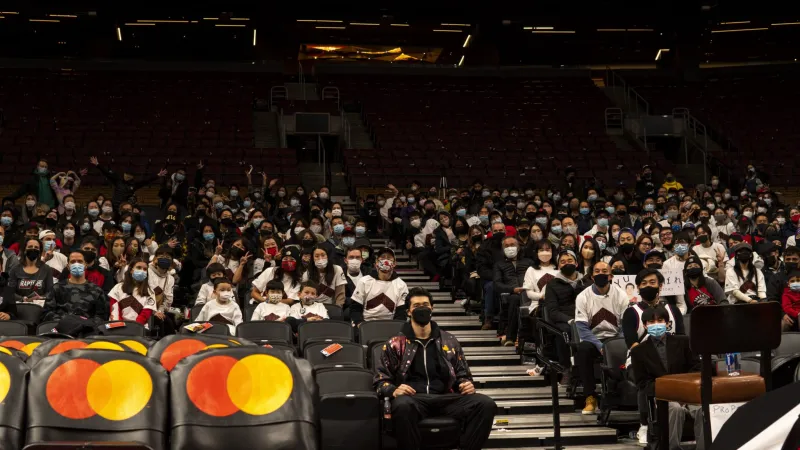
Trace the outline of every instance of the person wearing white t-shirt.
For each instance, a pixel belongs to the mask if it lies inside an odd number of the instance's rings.
[[[341,307],[345,304],[345,292],[347,283],[342,268],[329,262],[328,253],[325,247],[319,245],[313,252],[312,256],[313,260],[313,264],[303,275],[303,281],[311,280],[317,283],[317,301],[322,303],[331,304],[335,304]]]
[[[68,264],[67,256],[61,253],[56,247],[56,233],[50,230],[44,230],[39,233],[39,238],[43,245],[42,259],[52,270],[54,281],[55,284],[63,271],[67,268]]]
[[[300,295],[301,301],[291,306],[290,313],[290,317],[286,320],[292,327],[295,332],[302,323],[329,319],[328,313],[324,303],[320,302],[318,296],[317,284],[312,281],[307,281],[302,284]]]
[[[755,303],[766,300],[766,283],[762,272],[754,266],[752,248],[748,243],[743,242],[731,248],[735,256],[735,263],[734,268],[726,272],[725,293],[728,297],[728,301],[732,304],[743,303]]]
[[[716,277],[724,266],[727,259],[725,248],[722,244],[712,241],[711,236],[711,228],[707,225],[703,224],[697,227],[697,233],[696,238],[699,244],[692,247],[692,249],[702,262],[704,272],[712,277]]]
[[[258,304],[251,317],[251,321],[257,321],[261,320],[272,321],[286,321],[290,314],[290,308],[291,300],[286,298],[286,293],[284,292],[282,283],[276,279],[268,282],[264,294],[267,300]]]
[[[299,300],[300,287],[302,280],[302,276],[298,268],[298,261],[300,258],[300,250],[293,246],[284,249],[280,267],[267,267],[252,283],[253,287],[251,293],[253,303],[257,303],[266,301],[264,294],[267,288],[267,283],[272,280],[280,281],[283,285],[286,295],[285,302],[288,301],[290,305],[295,301]]]
[[[363,277],[357,285],[352,298],[353,302],[350,308],[351,321],[356,325],[366,320],[406,320],[406,309],[405,304],[408,293],[408,288],[405,282],[394,273],[395,261],[394,251],[387,247],[378,251],[375,266],[378,272]]]
[[[216,278],[214,285],[214,291],[212,295],[213,300],[206,303],[196,319],[197,322],[215,322],[218,324],[225,324],[228,328],[231,335],[236,335],[236,328],[243,320],[242,312],[239,306],[235,301],[233,290],[233,283],[229,280],[225,278]]]
[[[532,265],[527,270],[524,277],[523,287],[527,296],[533,303],[530,309],[531,313],[537,308],[545,293],[546,284],[558,274],[558,270],[552,261],[553,249],[551,242],[544,240],[537,242],[535,251],[537,256]]]
[[[130,262],[126,271],[124,281],[116,285],[108,294],[110,305],[110,321],[135,321],[146,326],[149,319],[156,311],[156,296],[148,284],[148,265],[143,259],[137,258]]]

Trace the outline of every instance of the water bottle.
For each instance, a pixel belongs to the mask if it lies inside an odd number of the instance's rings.
[[[739,376],[741,371],[740,357],[740,353],[726,353],[726,360],[727,370],[728,376]]]
[[[390,398],[388,396],[384,398],[383,410],[384,408],[384,419],[389,420],[391,420],[392,417],[391,408]]]

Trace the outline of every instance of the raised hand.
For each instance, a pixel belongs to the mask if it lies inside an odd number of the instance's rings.
[[[221,241],[219,240],[217,240],[217,245],[215,249],[215,253],[216,255],[220,255],[223,251],[223,247]]]
[[[89,161],[92,165],[97,166],[99,165],[98,159],[96,157],[92,156],[93,157],[90,157]]]
[[[200,161],[197,165],[197,169],[200,170],[204,168],[204,165],[202,161]]]
[[[241,258],[240,259],[240,265],[243,265],[247,263],[251,256],[251,254],[252,253],[248,252]]]
[[[249,165],[249,170],[248,170],[245,172],[247,176],[250,176],[252,173],[254,169],[252,165]]]
[[[270,180],[269,187],[272,188],[276,183],[277,185],[278,180],[277,178]]]
[[[166,176],[168,172],[167,169],[163,168],[158,172],[158,176],[161,177]]]
[[[84,168],[82,168],[81,170],[80,168],[79,174],[80,176],[84,176],[88,174],[88,169]]]

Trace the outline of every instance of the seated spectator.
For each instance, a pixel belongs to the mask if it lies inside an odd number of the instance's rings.
[[[753,260],[753,253],[751,245],[744,242],[732,247],[736,263],[732,270],[726,271],[725,290],[729,303],[733,304],[740,303],[756,303],[766,299],[766,283],[763,275],[761,271],[755,268]]]
[[[790,246],[785,249],[783,260],[783,271],[775,272],[767,281],[767,301],[776,301],[780,302],[785,287],[788,282],[788,274],[800,266],[800,248]]]
[[[784,313],[782,328],[783,331],[800,331],[800,326],[798,326],[798,315],[800,312],[800,270],[795,268],[788,276],[788,280],[787,284],[784,288],[781,301]]]
[[[209,281],[202,284],[200,288],[194,304],[198,305],[206,303],[209,299],[214,290],[214,281],[216,278],[225,277],[225,270],[223,266],[217,262],[208,266],[206,270],[207,277]]]
[[[88,318],[98,324],[103,323],[109,316],[107,296],[100,287],[88,281],[85,276],[86,266],[83,253],[79,251],[69,253],[69,278],[63,279],[55,285],[52,292],[47,296],[42,315],[42,321],[58,320],[67,315],[79,316]]]
[[[22,253],[21,262],[9,275],[9,280],[3,296],[4,303],[35,303],[43,306],[46,298],[53,289],[53,282],[52,269],[42,262],[41,243],[35,238],[28,238],[22,241]],[[13,312],[16,313],[16,307]]]
[[[148,266],[148,285],[155,295],[158,310],[154,313],[156,320],[160,322],[160,331],[165,334],[174,334],[175,330],[175,325],[174,318],[168,313],[172,306],[174,297],[175,279],[172,274],[174,271],[173,266],[172,249],[167,245],[161,245],[156,252],[155,257]]]
[[[684,273],[685,277],[684,286],[686,294],[683,296],[686,300],[687,314],[697,306],[706,305],[719,305],[727,302],[723,289],[714,279],[704,274],[701,260],[697,256],[693,256],[686,261],[684,267]]]
[[[117,282],[109,271],[103,268],[99,264],[97,242],[94,237],[86,237],[82,242],[80,247],[83,254],[86,266],[84,275],[88,281],[102,288],[107,295]],[[62,279],[72,275],[66,272],[62,272]]]
[[[711,239],[711,230],[708,225],[703,224],[697,227],[697,234],[696,236],[698,244],[692,247],[692,251],[699,257],[702,262],[704,272],[713,277],[717,277],[722,269],[724,269],[724,265],[727,258],[723,244],[715,242]]]
[[[655,396],[655,380],[659,377],[666,375],[686,373],[699,370],[699,360],[691,351],[688,337],[672,335],[666,332],[670,325],[671,315],[662,307],[656,307],[645,311],[643,318],[647,331],[648,339],[631,351],[631,355],[634,378],[638,388],[649,397]],[[700,405],[682,405],[675,402],[669,402],[669,424],[658,424],[669,429],[670,449],[681,449],[680,444],[685,418],[690,415],[694,420],[695,437],[698,450],[704,449],[702,409]]]
[[[494,279],[494,266],[504,260],[504,253],[502,249],[502,243],[506,229],[502,222],[496,222],[491,225],[491,234],[488,240],[481,245],[476,256],[476,263],[477,271],[483,283],[484,317],[484,324],[481,330],[488,330],[493,328],[493,323],[494,317],[497,311],[493,279]]]
[[[638,273],[635,280],[639,293],[640,301],[632,305],[624,312],[622,322],[623,335],[629,349],[638,345],[646,336],[646,327],[641,318],[645,310],[662,305],[670,316],[668,332],[675,334],[685,334],[682,314],[676,306],[664,302],[660,296],[660,292],[664,284],[664,277],[657,269],[647,268]]]
[[[290,316],[292,300],[287,298],[283,285],[279,280],[270,280],[267,284],[265,293],[267,300],[259,303],[252,315],[251,321],[263,320],[274,321],[284,321]]]
[[[617,244],[618,250],[617,256],[624,261],[628,271],[628,274],[634,274],[643,268],[642,263],[642,259],[643,255],[639,253],[635,247],[635,233],[629,229],[622,229],[616,236],[615,240]]]
[[[265,269],[252,283],[253,288],[251,292],[251,295],[254,302],[263,302],[266,300],[263,295],[267,287],[267,283],[272,280],[276,280],[282,283],[287,299],[295,300],[299,300],[299,294],[302,274],[298,267],[298,259],[300,259],[300,251],[297,247],[292,246],[284,247],[282,254],[281,265],[278,267],[270,267]]]
[[[523,285],[526,295],[533,303],[531,311],[538,306],[545,294],[545,290],[547,283],[555,277],[559,272],[553,260],[553,246],[548,240],[540,240],[534,247],[535,256],[525,274]]]
[[[508,294],[507,301],[506,315],[500,318],[499,332],[506,335],[502,338],[502,344],[506,346],[515,346],[519,324],[519,311],[524,290],[523,285],[525,275],[532,262],[520,255],[520,245],[516,237],[505,237],[502,243],[505,260],[494,265],[494,282],[496,295]]]
[[[649,251],[644,255],[643,260],[643,268],[646,268],[659,270],[663,268],[663,265],[666,259],[664,253],[658,249],[654,249]]]
[[[422,445],[418,424],[421,420],[436,416],[449,416],[462,422],[463,430],[460,448],[470,450],[483,449],[491,431],[497,406],[494,400],[476,392],[466,359],[457,339],[449,333],[440,329],[431,319],[433,307],[432,296],[423,288],[414,288],[408,293],[409,307],[407,312],[410,322],[404,325],[399,336],[392,337],[385,345],[376,365],[375,387],[383,398],[392,398],[391,411],[393,426],[399,449],[420,449]],[[420,351],[428,348],[429,343],[433,344],[430,351]]]
[[[234,286],[232,282],[226,278],[216,278],[214,282],[214,290],[210,301],[205,304],[195,320],[199,322],[214,322],[223,323],[227,325],[231,335],[235,335],[236,328],[243,320],[242,312],[238,304],[236,303],[233,290]]]
[[[571,327],[569,322],[575,318],[575,303],[577,295],[585,288],[581,282],[582,276],[577,270],[577,259],[575,253],[570,250],[563,250],[559,253],[558,260],[559,272],[552,280],[547,283],[543,303],[547,313],[548,320],[556,327],[566,333],[570,333]],[[569,352],[566,343],[561,339],[555,339],[559,361],[565,367],[570,366]]]
[[[108,295],[110,304],[110,321],[135,321],[146,326],[149,319],[157,309],[155,294],[148,284],[148,264],[142,259],[134,259],[128,264],[123,281],[115,286]]]
[[[663,269],[669,271],[683,271],[686,261],[693,255],[690,250],[690,243],[692,240],[686,233],[682,231],[675,234],[673,249],[674,255],[668,259],[663,264]],[[669,303],[676,304],[683,315],[687,310],[686,302],[683,295],[677,295],[675,296],[668,296],[666,299]]]
[[[39,233],[39,238],[43,247],[42,259],[52,270],[53,277],[57,280],[60,276],[61,272],[67,268],[68,264],[68,260],[67,256],[61,253],[60,249],[57,248],[56,233],[50,230],[44,230]]]
[[[377,251],[378,259],[375,264],[376,271],[363,277],[358,283],[352,297],[353,302],[350,308],[351,320],[356,326],[363,321],[389,319],[403,320],[405,316],[405,305],[408,288],[406,284],[394,271],[396,261],[394,251],[388,248],[384,248]]]
[[[294,331],[296,332],[300,324],[309,321],[316,321],[329,319],[328,313],[324,303],[320,301],[318,294],[317,284],[312,281],[306,281],[302,283],[300,295],[301,301],[291,306],[288,321],[292,326]]]
[[[317,292],[315,296],[319,302],[343,306],[345,302],[345,292],[347,283],[342,268],[330,262],[329,254],[326,245],[320,244],[315,247],[312,254],[314,263],[303,276],[303,281],[314,281]]]
[[[628,299],[626,293],[616,285],[612,283],[613,278],[609,264],[601,261],[595,263],[591,270],[592,285],[582,291],[576,296],[575,322],[580,335],[580,342],[575,360],[583,385],[586,398],[582,415],[595,414],[597,410],[596,380],[594,367],[597,359],[603,354],[603,343],[607,340],[620,336],[623,314],[628,306]]]
[[[6,241],[5,237],[7,232],[4,226],[0,226],[0,289],[4,289],[7,283],[8,278],[13,269],[20,264],[19,258],[13,251],[6,247]]]

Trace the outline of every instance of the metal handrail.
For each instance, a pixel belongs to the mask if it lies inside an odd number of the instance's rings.
[[[605,108],[605,126],[607,133],[610,125],[618,125],[618,128],[614,129],[624,129],[624,117],[622,108],[613,107]],[[610,119],[614,117],[618,117],[618,121]]]
[[[306,95],[305,82],[305,77],[302,65],[302,63],[298,62],[299,70],[299,81],[303,95],[303,101],[307,101]]]
[[[284,86],[274,86],[270,88],[269,107],[271,112],[275,100],[288,99],[288,89]]]
[[[689,109],[684,107],[677,107],[672,110],[673,117],[683,120],[685,160],[689,165],[689,150],[685,135],[688,131],[693,136],[694,140],[699,144],[695,146],[703,154],[703,170],[704,184],[708,184],[707,163],[709,159],[708,144],[708,136],[706,126],[691,114]]]
[[[328,99],[328,98],[336,100],[337,108],[341,109],[340,100],[340,92],[338,87],[332,86],[327,86],[322,89],[321,94],[321,99],[324,100]]]
[[[608,66],[606,68],[606,77],[605,84],[613,88],[619,87],[623,89],[625,103],[629,108],[633,108],[636,116],[645,115],[649,115],[649,102],[632,87],[627,82],[625,79]]]

